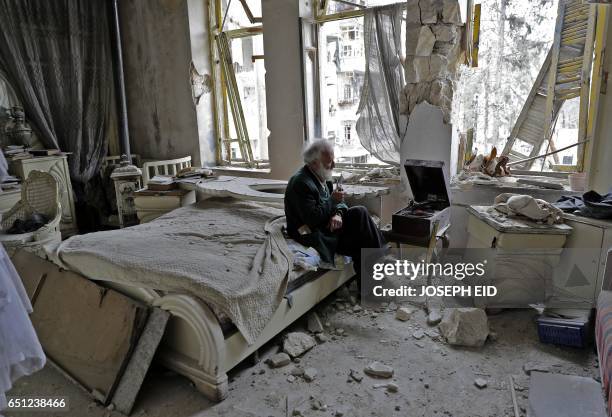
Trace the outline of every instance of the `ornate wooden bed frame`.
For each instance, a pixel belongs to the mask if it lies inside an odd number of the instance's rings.
[[[171,316],[157,354],[158,360],[168,368],[192,380],[199,391],[213,401],[222,401],[228,394],[228,383],[227,372],[249,356],[351,278],[354,274],[353,264],[347,264],[343,270],[322,271],[320,275],[297,287],[285,296],[269,322],[252,345],[248,345],[241,333],[237,330],[224,333],[219,319],[207,304],[197,297],[186,294],[171,293],[102,280],[95,281],[151,306],[167,310]],[[47,274],[73,274],[42,258],[37,254],[22,250],[15,253],[13,263],[27,284],[37,285]]]
[[[291,304],[286,296],[254,344],[249,345],[238,330],[225,337],[217,317],[207,305],[196,297],[184,294],[166,294],[160,291],[141,288],[110,282],[105,282],[109,287],[148,304],[171,312],[171,318],[157,355],[163,365],[193,381],[198,390],[213,401],[221,401],[228,396],[228,383],[227,372],[249,356],[351,278],[355,273],[350,263],[342,271],[330,270],[315,279],[300,286],[291,292]]]

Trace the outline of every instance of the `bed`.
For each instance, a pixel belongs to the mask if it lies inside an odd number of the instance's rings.
[[[48,252],[55,264],[94,280],[103,281],[110,287],[150,305],[169,311],[172,316],[158,354],[159,360],[167,367],[192,380],[199,391],[214,401],[224,400],[228,393],[227,372],[254,352],[352,277],[354,273],[351,263],[333,270],[293,271],[292,255],[287,256],[288,247],[280,232],[282,210],[262,204],[225,198],[208,200],[175,210],[149,223],[121,230],[100,232],[72,237]],[[219,224],[211,219],[218,218],[220,210],[233,214]],[[248,307],[249,293],[255,294],[257,307]],[[185,263],[176,255],[184,253]],[[227,267],[227,274],[222,273],[220,266]],[[261,235],[255,230],[259,224]],[[239,229],[246,233],[237,235]],[[237,258],[245,254],[245,259]]]

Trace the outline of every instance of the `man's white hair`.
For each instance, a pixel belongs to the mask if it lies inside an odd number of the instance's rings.
[[[325,139],[315,139],[307,144],[303,153],[303,158],[305,163],[308,164],[320,159],[322,152],[333,152],[334,148],[330,141]]]

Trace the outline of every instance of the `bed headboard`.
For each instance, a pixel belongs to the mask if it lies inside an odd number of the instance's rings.
[[[142,175],[143,185],[146,186],[149,180],[156,175],[168,175],[175,176],[180,170],[192,166],[192,159],[191,155],[186,157],[169,160],[155,161],[145,162],[142,167]]]

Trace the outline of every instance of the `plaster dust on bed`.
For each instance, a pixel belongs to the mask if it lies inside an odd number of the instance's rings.
[[[247,360],[229,373],[229,397],[221,403],[212,403],[202,396],[188,380],[157,365],[149,372],[135,405],[132,417],[279,417],[294,416],[317,417],[332,416],[359,417],[514,417],[512,401],[508,380],[512,374],[521,416],[526,415],[531,370],[598,378],[597,362],[592,349],[563,348],[539,343],[535,322],[536,312],[529,310],[511,310],[487,317],[490,335],[482,348],[451,346],[444,341],[436,326],[428,326],[426,312],[414,306],[389,304],[376,309],[365,308],[342,288],[314,308],[323,327],[315,333],[308,332],[308,314],[260,349],[260,361],[254,365]],[[122,417],[120,413],[101,406],[48,365],[42,372],[18,381],[10,395],[63,395],[70,399],[70,411],[52,414],[38,413],[41,417],[55,415],[63,417]],[[284,359],[273,364],[268,360],[283,351],[285,336],[293,332],[305,333],[315,337],[316,345],[292,360],[284,353]],[[405,322],[396,318],[396,309],[403,307],[411,309],[410,317]],[[18,417],[26,414],[21,413],[7,414]],[[386,378],[375,377],[377,371]]]
[[[53,255],[54,261],[91,279],[101,279],[159,290],[192,294],[229,317],[249,343],[254,342],[267,323],[282,300],[292,270],[293,258],[281,231],[284,220],[284,210],[262,204],[225,198],[211,199],[175,210],[148,223],[122,229],[75,236],[61,243]]]

